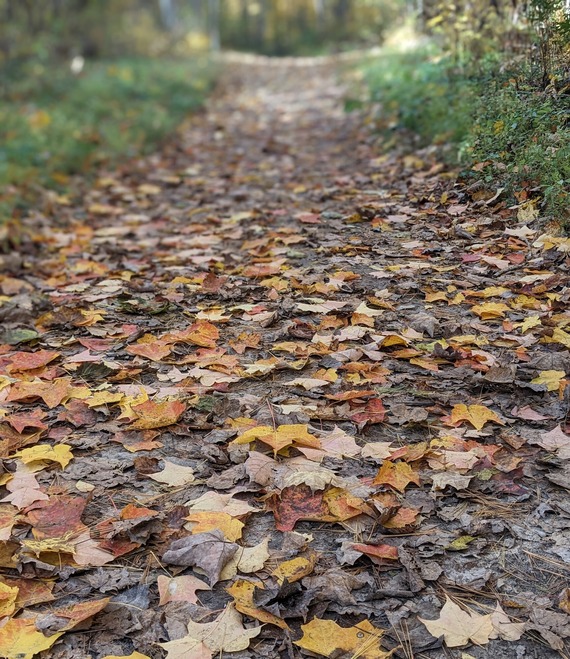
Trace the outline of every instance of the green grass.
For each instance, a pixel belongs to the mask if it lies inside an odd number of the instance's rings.
[[[174,131],[186,115],[200,106],[211,85],[213,77],[212,66],[204,59],[195,58],[187,60],[125,60],[87,63],[80,76],[73,75],[67,66],[45,66],[37,63],[11,67],[0,72],[0,185],[5,191],[0,197],[0,214],[9,212],[14,204],[24,204],[30,189],[39,186],[61,188],[69,175],[89,173],[100,164],[113,162],[147,152],[156,146],[158,142]]]
[[[443,153],[448,160],[464,168],[463,175],[468,181],[481,180],[492,188],[504,187],[511,203],[531,196],[538,199],[542,216],[568,226],[570,179],[570,96],[564,93],[545,92],[532,85],[532,78],[528,70],[504,67],[497,55],[459,66],[432,45],[405,52],[387,50],[384,55],[363,65],[363,72],[372,100],[382,107],[378,127],[387,131],[406,132],[414,137],[412,144],[441,144]],[[478,172],[472,169],[476,163],[485,163]]]

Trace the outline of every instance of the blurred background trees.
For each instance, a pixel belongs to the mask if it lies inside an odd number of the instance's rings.
[[[321,52],[326,49],[334,50],[362,44],[377,44],[388,27],[400,15],[405,6],[400,0],[80,0],[0,0],[0,51],[4,60],[32,57],[109,57],[128,54],[155,55],[209,47],[241,49],[276,55]]]

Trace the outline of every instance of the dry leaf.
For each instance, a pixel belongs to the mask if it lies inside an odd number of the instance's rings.
[[[349,656],[361,659],[386,659],[391,656],[392,652],[386,652],[380,648],[380,643],[384,630],[374,627],[367,619],[351,627],[345,629],[333,621],[315,618],[307,624],[300,626],[304,636],[294,643],[304,649],[322,656],[329,657],[341,652]]]
[[[185,518],[189,523],[184,526],[194,534],[206,532],[218,529],[224,536],[226,540],[233,542],[241,538],[244,523],[224,512],[194,512]]]
[[[238,652],[247,649],[252,638],[256,637],[261,631],[261,626],[247,629],[243,626],[242,617],[236,610],[233,604],[228,604],[225,610],[214,622],[202,624],[191,621],[188,624],[188,635],[182,639],[158,644],[167,651],[167,659],[186,659],[196,656],[191,653],[202,643],[213,653]]]
[[[186,567],[194,566],[200,568],[207,576],[211,586],[218,582],[224,566],[229,562],[239,549],[237,544],[225,540],[223,534],[218,530],[210,532],[193,535],[173,541],[162,557],[162,561],[169,564]]]
[[[486,407],[481,405],[472,405],[458,404],[453,407],[451,414],[449,418],[451,424],[455,425],[465,421],[469,422],[476,430],[481,430],[487,422],[493,422],[503,426],[504,423],[493,411]]]
[[[155,401],[149,400],[131,408],[139,418],[130,425],[128,429],[139,429],[143,430],[148,429],[160,428],[175,424],[186,409],[186,405],[179,401],[175,400]]]
[[[186,575],[174,577],[168,577],[164,575],[159,575],[157,579],[157,584],[160,597],[159,605],[164,605],[170,602],[189,602],[195,604],[199,601],[196,593],[197,590],[210,590],[210,587],[206,583],[191,575]]]
[[[31,659],[37,654],[48,649],[62,636],[63,632],[58,632],[48,637],[36,630],[34,618],[13,618],[8,620],[0,628],[0,656],[4,659]]]
[[[254,583],[243,580],[238,580],[226,590],[234,599],[234,607],[241,613],[259,620],[260,622],[272,624],[283,629],[290,629],[284,620],[269,612],[256,606],[254,602],[254,593],[256,586],[263,589],[263,582]]]
[[[289,446],[300,446],[321,449],[321,442],[307,431],[307,426],[302,424],[293,424],[291,425],[281,425],[275,430],[268,426],[257,426],[246,431],[231,443],[234,444],[247,444],[253,441],[258,440],[270,446],[274,450],[274,454]]]
[[[389,485],[402,492],[410,483],[414,483],[419,486],[420,482],[419,474],[412,469],[406,462],[393,462],[385,460],[382,465],[373,481],[374,485]]]
[[[195,481],[193,470],[191,467],[187,467],[173,463],[167,460],[164,460],[164,469],[159,472],[148,474],[148,477],[158,482],[166,484],[173,487],[181,487],[189,484]]]
[[[481,615],[474,612],[466,612],[446,596],[446,601],[437,620],[431,620],[419,619],[426,627],[431,635],[437,638],[443,636],[447,647],[458,647],[466,645],[471,642],[481,645],[488,643],[489,639],[493,637],[494,629],[491,615]]]

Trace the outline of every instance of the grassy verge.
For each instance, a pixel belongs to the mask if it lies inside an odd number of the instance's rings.
[[[420,145],[440,144],[447,159],[463,167],[463,176],[469,183],[479,181],[492,188],[504,187],[510,203],[536,199],[543,217],[568,227],[570,204],[570,95],[563,90],[557,91],[553,88],[543,91],[531,84],[531,73],[521,68],[508,67],[496,56],[459,66],[434,47],[425,45],[405,52],[387,49],[384,55],[362,65],[372,101],[379,103],[382,109],[379,123],[384,130],[406,129]]]
[[[69,176],[89,172],[94,166],[144,153],[173,131],[188,113],[200,106],[213,80],[212,69],[208,61],[197,58],[190,60],[122,60],[110,62],[87,62],[81,75],[74,75],[67,66],[49,67],[38,64],[15,66],[0,72],[0,217],[10,213],[15,205],[24,204],[33,198],[33,189],[39,186],[63,188]]]

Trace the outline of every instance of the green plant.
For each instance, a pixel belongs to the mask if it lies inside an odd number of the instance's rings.
[[[78,78],[65,67],[48,68],[36,62],[10,68],[4,71],[0,81],[0,186],[17,185],[19,194],[37,185],[59,187],[66,176],[90,171],[94,165],[143,153],[175,129],[186,115],[201,104],[212,80],[212,69],[207,60],[184,61],[138,59],[90,63]],[[17,198],[7,201],[5,196],[0,201],[4,206],[19,203]]]
[[[403,129],[412,133],[421,145],[432,144],[445,145],[444,156],[465,168],[465,177],[472,181],[480,180],[492,187],[503,187],[513,203],[522,198],[535,197],[540,201],[543,214],[562,223],[567,223],[570,182],[570,96],[556,91],[552,86],[545,91],[535,84],[531,65],[507,64],[499,53],[491,53],[478,61],[470,60],[459,67],[454,58],[432,44],[406,52],[390,51],[364,65],[364,75],[370,90],[371,99],[381,105],[380,128]]]

